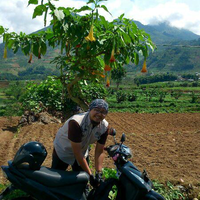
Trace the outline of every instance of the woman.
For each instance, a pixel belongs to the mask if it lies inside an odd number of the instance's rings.
[[[95,155],[95,163],[96,177],[100,177],[104,156],[103,152],[106,141],[108,133],[113,130],[108,128],[108,123],[105,119],[108,112],[108,104],[102,99],[96,99],[90,104],[88,112],[83,113],[75,115],[68,119],[65,123],[59,130],[56,135],[54,142],[54,148],[53,155],[52,168],[57,169],[66,170],[69,165],[71,165],[74,171],[83,171],[87,172],[90,176],[90,182],[94,182],[94,178],[88,163],[89,153],[89,145],[96,142]]]

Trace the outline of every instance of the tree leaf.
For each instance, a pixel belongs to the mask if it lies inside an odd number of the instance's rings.
[[[88,6],[84,6],[82,7],[79,9],[75,9],[75,12],[90,11],[93,9]]]
[[[29,0],[28,3],[28,5],[33,4],[37,5],[38,4],[38,0]]]
[[[0,26],[0,35],[4,33],[4,29],[3,26]]]
[[[43,56],[45,55],[47,50],[47,46],[45,42],[42,42],[41,45],[41,52]]]
[[[87,4],[94,3],[95,3],[95,0],[89,0],[87,3]]]
[[[122,20],[125,14],[124,13],[120,15],[119,19]]]
[[[11,39],[8,41],[7,47],[10,49],[11,49],[15,41]]]
[[[17,41],[15,41],[12,47],[13,53],[16,53],[18,51],[19,47],[19,42]]]
[[[42,5],[38,5],[34,10],[33,16],[32,17],[33,19],[37,17],[37,16],[41,16],[43,13],[44,12],[46,11],[46,6]]]
[[[31,46],[28,42],[22,49],[25,55],[28,55],[30,51]]]
[[[148,54],[148,49],[146,45],[143,45],[142,48],[142,52],[144,57],[147,58]]]
[[[126,59],[126,64],[129,64],[130,60],[129,56],[127,56]]]
[[[39,44],[35,42],[34,44],[33,42],[33,53],[37,58],[38,56],[38,54]]]
[[[112,14],[110,13],[105,5],[101,5],[101,9],[102,8],[112,16]]]
[[[139,61],[139,57],[138,53],[134,52],[134,64],[137,65],[138,65]]]
[[[131,43],[131,40],[128,34],[124,32],[122,32],[122,33],[125,43]]]

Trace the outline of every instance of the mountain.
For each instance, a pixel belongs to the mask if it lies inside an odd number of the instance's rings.
[[[147,65],[149,72],[166,72],[185,73],[200,72],[200,48],[198,48],[200,45],[200,36],[195,34],[190,31],[169,26],[168,22],[161,23],[157,25],[145,25],[135,20],[136,25],[141,29],[143,29],[150,35],[152,40],[157,46],[157,48],[153,54],[152,52],[147,60]],[[15,55],[10,51],[8,51],[8,56],[7,60],[3,59],[3,52],[4,44],[0,44],[0,80],[5,79],[42,79],[49,75],[58,74],[58,71],[54,65],[50,63],[53,58],[58,55],[60,49],[52,49],[48,50],[46,55],[41,59],[37,60],[34,56],[33,63],[29,64],[28,61],[28,57],[23,55],[20,51]],[[132,64],[126,66],[128,73],[134,74],[140,71],[142,64],[142,60],[137,67]]]
[[[181,73],[189,73],[200,72],[200,36],[195,34],[188,30],[184,29],[179,29],[175,27],[170,26],[168,22],[164,22],[157,25],[144,25],[137,21],[134,21],[140,29],[144,29],[151,37],[152,41],[156,44],[157,48],[154,52],[150,54],[147,60],[147,66],[149,72],[154,72],[158,73],[163,72],[171,72],[180,74]],[[142,60],[136,67],[134,64],[129,64],[126,68],[129,73],[135,73],[140,72],[143,62]]]
[[[193,73],[197,72],[200,73],[200,39],[196,40],[186,41],[175,41],[174,43],[170,43],[169,42],[167,46],[158,45],[156,50],[152,53],[151,52],[147,60],[147,67],[149,72],[159,73],[162,72],[162,73],[167,72],[179,74],[188,73]],[[132,74],[133,73],[139,73],[142,67],[143,61],[142,61],[136,66],[132,64],[126,66],[127,71]]]
[[[170,26],[168,22],[163,22],[156,25],[144,25],[137,21],[134,21],[138,27],[138,28],[143,29],[149,34],[151,35],[151,39],[157,44],[161,44],[171,42],[181,41],[196,40],[200,38],[200,36],[195,34],[194,33],[190,31],[185,29],[181,29],[174,27]]]

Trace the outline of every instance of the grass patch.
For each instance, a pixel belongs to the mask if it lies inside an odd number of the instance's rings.
[[[15,190],[6,195],[3,199],[4,200],[10,200],[21,197],[28,197],[29,195],[23,191],[18,189]],[[9,185],[6,185],[0,184],[0,193],[5,190],[8,186]]]

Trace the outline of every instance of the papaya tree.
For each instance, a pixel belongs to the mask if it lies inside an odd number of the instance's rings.
[[[99,10],[102,9],[111,14],[108,10],[106,6],[102,4],[103,0],[89,0],[86,5],[78,9],[67,7],[56,7],[51,0],[46,1],[44,0],[29,0],[27,5],[35,5],[33,14],[33,18],[44,15],[44,25],[46,27],[47,17],[50,17],[50,23],[48,27],[42,31],[30,34],[10,32],[4,27],[0,26],[0,34],[3,38],[3,43],[5,44],[4,53],[4,58],[7,58],[7,49],[12,49],[15,54],[20,49],[25,55],[29,56],[28,62],[31,63],[34,55],[39,59],[46,54],[47,48],[60,48],[60,53],[52,61],[55,65],[60,70],[60,74],[57,78],[61,80],[63,87],[63,94],[67,93],[69,98],[84,109],[87,109],[87,100],[83,98],[81,85],[88,84],[93,82],[100,83],[106,78],[108,86],[109,84],[109,78],[107,74],[110,70],[119,68],[131,62],[137,65],[141,56],[143,56],[145,61],[148,56],[149,49],[154,49],[155,47],[149,35],[144,30],[140,30],[132,20],[125,18],[123,14],[116,19],[110,22],[105,19],[105,17],[99,14]],[[83,15],[83,10],[85,14]]]

